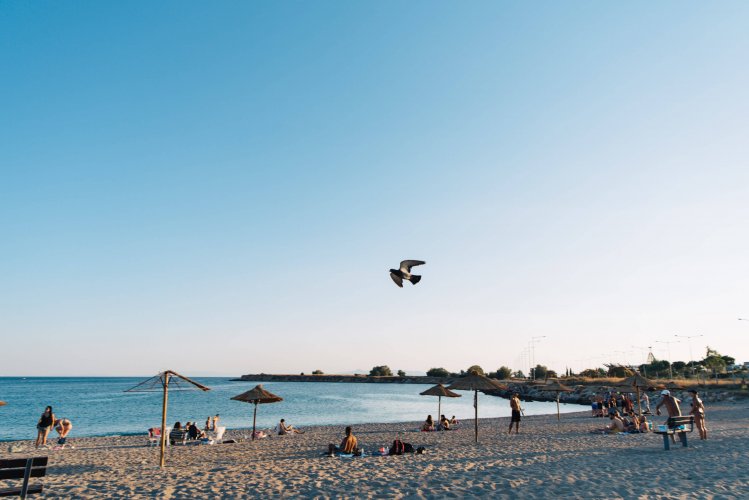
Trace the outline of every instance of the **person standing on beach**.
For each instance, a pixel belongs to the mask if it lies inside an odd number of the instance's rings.
[[[662,397],[661,400],[656,407],[656,415],[661,415],[660,410],[660,406],[665,406],[667,410],[669,418],[674,417],[681,416],[681,412],[679,404],[680,400],[672,396],[671,395],[669,390],[663,390],[661,393]],[[674,434],[671,434],[671,439],[675,444],[675,439]],[[667,418],[666,423],[669,422]]]
[[[213,416],[212,423],[212,429],[210,430],[216,431],[219,421],[219,414],[216,414],[214,418]]]
[[[521,405],[519,397],[519,393],[515,392],[510,400],[511,412],[511,420],[508,431],[508,434],[511,434],[513,424],[515,424],[516,435],[519,433],[519,425],[521,418]]]
[[[47,445],[47,438],[55,421],[56,420],[51,406],[47,406],[40,418],[37,425],[38,434],[36,440],[35,446],[37,449],[40,445],[45,446]]]
[[[694,417],[694,421],[700,435],[701,440],[707,440],[707,431],[705,421],[705,409],[703,401],[698,397],[698,393],[696,389],[691,389],[688,391],[692,396],[691,410],[690,412]]]

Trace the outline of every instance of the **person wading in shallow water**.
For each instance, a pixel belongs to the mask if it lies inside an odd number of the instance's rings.
[[[519,425],[521,418],[521,405],[518,392],[515,392],[510,400],[511,412],[511,420],[508,431],[508,434],[511,434],[513,424],[515,425],[516,435],[519,431]]]

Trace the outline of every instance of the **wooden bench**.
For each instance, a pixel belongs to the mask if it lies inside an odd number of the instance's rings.
[[[683,447],[687,447],[687,433],[693,431],[694,423],[694,416],[690,415],[686,416],[670,417],[665,424],[667,430],[659,430],[660,426],[656,426],[654,433],[663,435],[664,445],[664,450],[670,450],[670,441],[669,437],[678,434],[678,435]]]
[[[17,459],[6,459],[0,460],[0,480],[23,479],[22,486],[2,489],[0,489],[0,497],[13,496],[19,496],[24,500],[28,494],[42,493],[43,485],[39,484],[29,485],[29,479],[33,477],[41,477],[45,476],[47,467],[48,457],[44,456],[42,457],[37,457]]]

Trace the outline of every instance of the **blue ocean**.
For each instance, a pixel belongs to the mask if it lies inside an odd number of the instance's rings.
[[[57,417],[69,418],[73,423],[71,437],[137,434],[146,432],[149,427],[160,426],[163,392],[130,393],[125,391],[149,377],[122,378],[0,377],[0,399],[8,404],[0,407],[0,441],[32,439],[36,436],[36,423],[47,405],[51,405]],[[436,397],[418,395],[431,386],[414,384],[319,383],[270,382],[262,384],[265,389],[283,398],[282,402],[260,405],[258,409],[258,428],[274,427],[281,418],[296,426],[336,424],[341,425],[374,422],[423,421],[429,413],[436,417],[438,401]],[[194,378],[210,388],[208,392],[193,390],[169,392],[167,421],[170,425],[177,421],[196,421],[202,426],[209,415],[220,414],[221,424],[231,429],[251,427],[253,405],[229,399],[254,387],[256,382],[236,382],[226,378]],[[460,390],[461,398],[442,398],[442,413],[462,419],[473,418],[473,393]],[[479,394],[479,417],[509,417],[509,400]],[[523,405],[527,415],[556,413],[556,403],[526,401]],[[588,410],[587,406],[562,404],[561,412]]]

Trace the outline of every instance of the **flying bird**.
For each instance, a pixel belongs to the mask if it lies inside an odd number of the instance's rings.
[[[415,260],[405,260],[401,262],[398,270],[394,269],[389,269],[390,276],[397,286],[403,288],[403,280],[408,280],[414,285],[420,281],[421,277],[420,275],[415,275],[411,274],[411,267],[417,266],[425,264],[425,261]]]

